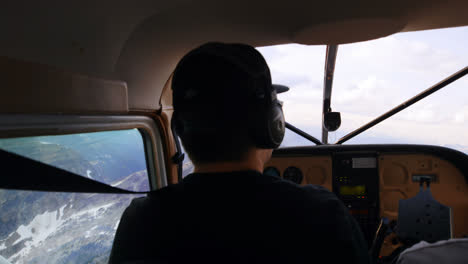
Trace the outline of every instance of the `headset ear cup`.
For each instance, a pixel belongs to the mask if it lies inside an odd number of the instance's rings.
[[[281,107],[276,100],[271,107],[269,113],[268,124],[268,128],[266,132],[268,133],[268,140],[269,140],[268,144],[271,148],[275,148],[279,147],[284,137],[285,131],[285,124],[284,115]]]
[[[270,148],[269,139],[268,133],[265,132],[269,130],[268,125],[268,120],[269,116],[266,108],[263,102],[257,102],[259,103],[252,108],[249,123],[250,121],[250,133],[252,136],[253,141],[256,147],[261,148],[266,148],[264,149]]]
[[[268,106],[261,105],[254,111],[253,116],[254,117],[251,121],[251,124],[255,145],[260,148],[270,149],[279,147],[284,137],[285,129],[285,122],[283,112],[280,104],[276,100]]]

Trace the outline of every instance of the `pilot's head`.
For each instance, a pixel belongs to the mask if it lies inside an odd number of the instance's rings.
[[[284,118],[280,102],[276,98],[277,91],[285,91],[287,87],[272,84],[269,69],[263,56],[253,47],[242,44],[207,43],[193,50],[183,57],[175,69],[172,82],[174,114],[173,121],[177,132],[187,153],[195,165],[220,162],[240,161],[246,158],[248,153],[252,151],[267,152],[271,156],[271,150],[279,146],[284,136]]]

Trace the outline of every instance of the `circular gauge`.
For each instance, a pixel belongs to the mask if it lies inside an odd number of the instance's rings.
[[[270,167],[265,168],[263,172],[264,175],[279,177],[280,177],[280,172],[277,168],[273,167],[270,166]]]
[[[303,179],[303,175],[301,170],[299,168],[293,167],[292,166],[287,168],[286,169],[283,174],[283,178],[287,180],[291,181],[297,184],[299,184],[301,183]]]

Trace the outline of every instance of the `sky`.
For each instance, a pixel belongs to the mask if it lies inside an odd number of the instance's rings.
[[[460,27],[416,32],[400,33],[376,40],[342,45],[339,45],[334,77],[331,108],[335,111],[341,112],[342,124],[337,132],[330,133],[329,139],[331,143],[454,73],[468,65],[468,27]],[[348,143],[408,143],[450,146],[468,153],[468,76],[466,76],[381,123],[353,139]],[[291,91],[278,96],[284,103],[285,116],[287,121],[320,139],[321,135],[321,116],[323,89],[323,81],[326,46],[309,46],[293,44],[257,48],[265,58],[270,67],[273,82],[289,86]],[[303,144],[311,144],[305,140]]]

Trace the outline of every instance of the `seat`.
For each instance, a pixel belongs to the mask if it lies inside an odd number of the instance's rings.
[[[437,263],[445,263],[458,264],[467,263],[468,255],[468,238],[464,238],[460,239],[452,239],[440,241],[431,244],[424,241],[419,242],[401,253],[397,261],[397,264],[417,264],[422,263],[426,264]]]

